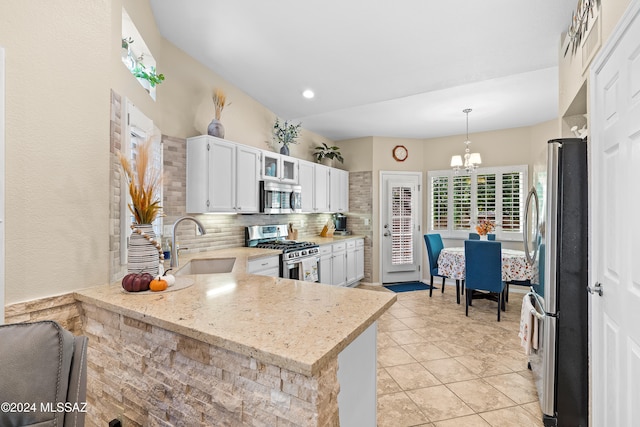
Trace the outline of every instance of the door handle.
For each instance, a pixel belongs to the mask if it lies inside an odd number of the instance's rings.
[[[596,282],[593,288],[592,288],[589,286],[587,286],[587,289],[590,294],[597,294],[600,296],[604,295],[603,294],[602,285],[600,282]]]
[[[392,236],[390,235],[392,234],[388,231],[387,231],[382,235],[386,237]]]

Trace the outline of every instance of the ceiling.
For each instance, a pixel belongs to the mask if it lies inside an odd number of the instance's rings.
[[[558,114],[558,63],[561,33],[567,29],[578,0],[456,0],[438,1],[412,0],[235,0],[185,0],[181,1],[151,0],[151,6],[160,32],[165,38],[284,119],[301,121],[303,127],[335,141],[366,136],[427,138],[465,133],[464,108],[472,108],[469,118],[469,132],[476,132],[532,125],[556,118]],[[306,89],[312,89],[317,96],[306,100],[301,94]]]

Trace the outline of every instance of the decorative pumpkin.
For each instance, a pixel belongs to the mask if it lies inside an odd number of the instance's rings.
[[[174,285],[176,281],[176,280],[175,276],[171,274],[166,274],[172,269],[167,269],[169,270],[166,270],[161,278],[166,281],[169,287]]]
[[[140,273],[130,273],[125,276],[122,281],[122,285],[125,290],[129,292],[139,292],[149,290],[149,285],[154,276],[148,273],[138,274]]]
[[[166,280],[162,279],[163,276],[158,276],[158,277],[152,280],[149,285],[149,289],[154,292],[167,290],[168,284]]]

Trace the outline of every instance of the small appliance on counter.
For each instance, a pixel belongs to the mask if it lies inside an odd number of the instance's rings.
[[[351,234],[347,229],[347,217],[343,214],[338,213],[334,215],[335,230],[334,233],[336,235],[347,235]]]

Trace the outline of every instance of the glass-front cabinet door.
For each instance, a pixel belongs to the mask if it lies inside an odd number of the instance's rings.
[[[289,156],[287,156],[263,150],[261,170],[261,178],[264,180],[269,180],[295,184],[298,184],[298,160]]]
[[[262,162],[262,170],[261,175],[263,180],[280,180],[280,157],[278,154],[269,152],[267,151],[263,151]]]
[[[281,178],[283,182],[293,183],[298,184],[298,160],[287,156],[281,156],[281,169],[282,173]]]

